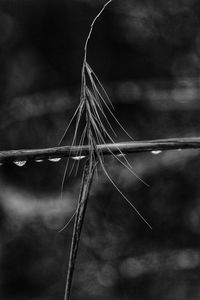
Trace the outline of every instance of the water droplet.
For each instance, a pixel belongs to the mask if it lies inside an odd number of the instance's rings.
[[[14,164],[20,167],[23,167],[26,163],[27,161],[26,160],[20,161],[16,160],[18,161],[13,161]]]
[[[80,160],[85,158],[87,156],[76,156],[71,158],[74,160]]]
[[[155,150],[150,152],[155,155],[162,153],[161,152],[163,151],[159,150]]]
[[[37,159],[34,161],[39,163],[45,161],[42,159]]]
[[[123,157],[127,156],[123,153],[119,153],[121,154],[117,154],[117,157]]]
[[[62,159],[60,157],[56,157],[54,158],[49,158],[48,160],[52,162],[58,162]]]

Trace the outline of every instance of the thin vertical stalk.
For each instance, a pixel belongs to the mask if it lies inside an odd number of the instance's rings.
[[[94,19],[91,25],[90,30],[85,43],[84,52],[84,57],[82,69],[81,91],[80,100],[81,105],[77,112],[77,118],[75,131],[72,146],[76,140],[77,133],[82,115],[85,113],[85,123],[85,131],[83,139],[81,144],[84,144],[85,137],[87,142],[87,143],[91,148],[86,162],[84,168],[80,190],[74,225],[70,254],[68,269],[65,292],[64,300],[69,300],[71,290],[74,271],[80,238],[89,195],[91,185],[95,168],[98,162],[101,162],[101,157],[98,152],[97,148],[97,144],[99,140],[99,134],[104,131],[104,128],[99,129],[102,125],[93,97],[93,93],[89,89],[87,85],[87,81],[86,76],[89,75],[90,82],[93,87],[97,96],[97,90],[94,79],[92,77],[92,71],[87,63],[87,46],[93,30],[93,27],[96,21],[100,16],[108,4],[112,2],[112,0],[110,0],[105,3],[103,7]],[[97,122],[95,118],[95,117],[97,117]],[[65,133],[63,137],[64,139]]]
[[[90,156],[89,156],[86,161],[82,177],[82,179],[79,196],[77,209],[75,217],[75,221],[74,226],[72,238],[70,254],[66,284],[64,299],[65,300],[69,300],[70,298],[70,294],[71,290],[74,271],[77,254],[79,245],[80,237],[82,228],[88,200],[89,195],[92,182],[95,168],[97,164],[97,163],[92,160]]]

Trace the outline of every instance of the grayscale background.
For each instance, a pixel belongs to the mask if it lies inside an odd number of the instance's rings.
[[[200,154],[198,150],[164,151],[157,156],[150,153],[131,154],[127,156],[135,172],[150,185],[149,189],[112,158],[107,158],[105,162],[108,171],[119,187],[141,212],[152,226],[151,231],[127,204],[101,171],[93,183],[79,250],[72,291],[72,299],[77,300],[196,300],[200,299]],[[115,115],[135,140],[200,136],[200,2],[196,0],[113,0],[96,24],[89,44],[88,61],[104,85],[115,108]],[[92,20],[105,2],[101,0],[0,0],[0,150],[51,147],[57,145],[79,102],[83,48]],[[0,167],[0,300],[59,300],[63,299],[73,224],[59,234],[59,231],[73,213],[77,202],[82,166],[77,176],[67,177],[62,200],[60,196],[61,186],[66,160],[56,163],[46,161],[42,163],[28,162],[22,169],[11,163]],[[118,135],[115,141],[129,141],[128,137],[120,130],[115,122],[110,120]],[[63,142],[70,146],[73,127]]]

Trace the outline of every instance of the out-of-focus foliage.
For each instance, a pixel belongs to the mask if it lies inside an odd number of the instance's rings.
[[[200,166],[199,151],[170,151],[155,155],[151,153],[127,155],[136,173],[149,183],[150,188],[146,187],[113,159],[106,158],[105,163],[113,179],[153,227],[152,232],[147,228],[108,181],[100,168],[93,185],[75,272],[73,295],[74,299],[124,299],[196,300],[200,298],[199,280],[200,274],[200,190],[198,182]],[[198,0],[137,0],[113,0],[95,26],[89,46],[88,60],[104,84],[115,107],[116,116],[135,139],[147,139],[192,136],[199,136],[200,128],[199,114],[200,68],[200,5]],[[101,0],[39,0],[0,0],[0,149],[36,148],[57,145],[79,101],[81,63],[83,59],[83,47],[91,22],[105,1]],[[76,206],[80,181],[81,168],[78,176],[67,177],[62,200],[60,196],[61,184],[66,160],[56,163],[46,161],[42,163],[28,162],[22,169],[13,164],[0,166],[0,201],[0,273],[1,277],[0,298],[7,300],[16,299],[53,300],[63,299],[65,281],[72,228],[72,224],[62,233],[58,232],[72,214]],[[128,140],[121,132],[117,132],[117,141]],[[73,127],[64,142],[70,145]]]

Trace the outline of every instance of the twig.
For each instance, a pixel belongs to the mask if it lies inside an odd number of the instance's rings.
[[[74,270],[76,259],[79,244],[81,232],[82,227],[86,209],[87,205],[87,201],[89,196],[90,189],[96,164],[94,164],[92,160],[88,157],[87,161],[86,161],[83,173],[78,202],[73,232],[72,239],[70,254],[68,270],[67,276],[65,293],[64,300],[68,300],[70,299],[70,295],[71,289]]]
[[[129,153],[144,152],[149,152],[157,150],[196,149],[200,149],[200,137],[193,137],[189,138],[179,138],[165,139],[147,140],[131,142],[124,142],[112,144],[107,144],[97,145],[97,150],[102,152],[100,154],[107,155],[111,155],[111,151],[116,154],[120,154],[119,150],[125,154]],[[77,155],[80,151],[82,156],[88,156],[91,150],[89,146],[81,146],[83,147],[75,146],[64,146],[60,147],[56,147],[40,149],[24,149],[16,150],[0,151],[0,163],[7,163],[18,160],[33,160],[53,158],[62,157],[73,157]]]

